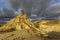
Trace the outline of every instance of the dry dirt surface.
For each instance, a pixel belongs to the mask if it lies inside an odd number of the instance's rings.
[[[40,38],[33,34],[34,33],[29,31],[22,29],[24,30],[18,30],[11,32],[7,32],[0,34],[0,40],[42,40]]]
[[[40,35],[42,36],[35,35],[35,33],[31,30],[21,29],[23,30],[17,30],[10,32],[6,32],[0,33],[0,40],[60,40],[60,33],[58,32],[54,32],[48,33],[48,36],[46,36]]]

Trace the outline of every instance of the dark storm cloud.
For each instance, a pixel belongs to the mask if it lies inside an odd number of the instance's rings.
[[[18,10],[20,8],[24,10],[28,16],[31,16],[33,14],[38,16],[36,17],[41,17],[41,15],[45,14],[43,13],[47,7],[48,7],[51,0],[8,0],[8,1],[13,9]]]
[[[49,19],[49,18],[52,19],[57,19],[60,15],[60,3],[57,3],[50,5],[45,11],[44,13],[47,15],[44,15],[45,17]]]
[[[14,17],[15,15],[14,11],[6,8],[4,8],[3,11],[6,15],[6,17]]]
[[[13,17],[15,15],[10,5],[7,1],[8,0],[0,0],[0,17]]]
[[[3,8],[3,11],[0,10],[0,17],[12,17],[16,16],[13,10],[7,9],[8,8]]]
[[[5,7],[2,9],[5,10],[4,13],[1,14],[1,15],[6,14],[4,16],[14,16],[15,14],[14,14],[15,13],[14,10],[16,10],[18,12],[19,11],[19,8],[23,9],[25,11],[28,16],[31,16],[31,15],[37,15],[37,17],[42,17],[43,19],[44,17],[48,17],[48,16],[50,17],[51,15],[54,16],[54,15],[58,15],[58,13],[57,12],[60,12],[58,10],[60,10],[58,5],[58,7],[56,7],[54,8],[54,5],[50,5],[53,6],[53,8],[52,7],[49,8],[50,4],[52,2],[53,3],[54,1],[53,2],[51,0],[6,0]],[[48,8],[48,13],[46,9]],[[56,5],[57,6],[57,4]],[[12,9],[14,9],[12,10]],[[52,10],[52,9],[54,9]],[[6,11],[6,10],[8,10]],[[8,11],[10,11],[8,12]],[[9,12],[11,12],[9,13]],[[57,10],[56,9],[57,9]],[[56,13],[56,14],[55,14]],[[34,17],[35,17],[35,16]]]
[[[7,17],[13,17],[17,15],[20,11],[22,9],[25,11],[26,15],[32,19],[33,20],[47,19],[53,19],[60,18],[60,3],[54,4],[55,3],[54,0],[4,0],[6,1],[2,0],[3,4],[0,3],[0,10],[1,8],[0,12],[0,16]],[[4,2],[3,3],[3,1],[4,1]],[[3,6],[2,7],[2,5],[3,5]]]
[[[17,15],[15,14],[17,11],[17,14],[19,10],[21,9],[22,9],[26,12],[27,16],[31,17],[35,19],[43,18],[41,19],[49,18],[53,18],[51,19],[56,18],[58,17],[56,16],[60,15],[56,13],[55,15],[55,12],[57,11],[52,11],[51,13],[51,10],[52,6],[50,9],[49,7],[51,4],[52,0],[6,0],[7,2],[7,4],[9,4],[10,7],[7,7],[7,6],[4,8],[3,9],[3,13],[2,11],[0,15],[4,16],[12,17]],[[47,7],[49,11],[47,12],[46,8],[47,10]],[[56,10],[55,8],[54,10]],[[55,7],[53,7],[53,8],[54,8]],[[58,10],[58,9],[57,8],[57,10]],[[60,10],[60,9],[59,8],[59,10]],[[53,12],[54,12],[54,13],[53,14]],[[3,15],[3,14],[4,14],[5,15]],[[32,17],[32,15],[33,15],[33,16]],[[19,9],[19,8],[20,8],[20,9]]]

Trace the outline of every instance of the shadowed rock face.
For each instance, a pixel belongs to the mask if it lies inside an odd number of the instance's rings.
[[[47,37],[46,37],[42,40],[60,40],[60,32],[58,32],[52,31],[54,32],[49,32]]]

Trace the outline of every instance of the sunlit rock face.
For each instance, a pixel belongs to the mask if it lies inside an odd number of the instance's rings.
[[[45,35],[50,32],[55,32],[53,31],[58,32],[60,32],[60,20],[41,20],[39,21],[35,21],[34,23],[39,30],[40,28],[40,32]]]
[[[4,31],[13,29],[18,30],[24,29],[29,30],[27,29],[32,29],[38,32],[39,31],[36,27],[35,29],[35,25],[25,16],[27,15],[24,15],[24,11],[23,10],[20,12],[21,14],[11,20],[0,28],[0,31]]]
[[[5,39],[10,40],[60,40],[60,20],[41,20],[32,22],[28,19],[24,13],[23,9],[20,13],[21,14],[12,19],[8,22],[2,26],[0,28],[0,40],[7,40]]]
[[[21,11],[21,14],[16,17],[12,19],[4,25],[2,27],[0,27],[0,33],[5,34],[6,36],[3,35],[0,36],[0,40],[3,39],[4,40],[7,39],[7,40],[13,40],[14,39],[14,40],[24,40],[25,39],[25,40],[40,40],[39,36],[41,36],[39,33],[41,32],[39,32],[39,29],[36,28],[35,25],[26,17],[26,15],[24,14],[24,11]],[[3,38],[1,37],[4,36]],[[11,36],[13,34],[13,36]],[[8,36],[10,36],[9,38]],[[15,35],[15,36],[14,36]],[[8,37],[8,38],[7,37]],[[12,38],[11,38],[12,37]]]

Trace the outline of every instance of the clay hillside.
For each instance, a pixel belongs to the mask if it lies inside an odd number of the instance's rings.
[[[60,40],[60,20],[41,20],[39,21],[35,21],[34,24],[36,27],[37,28],[40,30],[41,34],[42,34],[47,37],[48,37],[46,40]],[[49,39],[49,38],[50,38],[51,39]]]
[[[16,17],[12,19],[8,22],[2,26],[0,28],[0,40],[60,40],[60,20],[43,20],[32,22],[27,18],[23,10],[19,13],[21,14]]]
[[[0,39],[3,40],[40,40],[40,38],[36,36],[41,36],[39,35],[40,31],[40,30],[36,28],[34,24],[26,17],[26,14],[25,16],[23,11],[22,11],[19,13],[21,14],[16,17],[12,19],[6,24],[1,27],[0,28],[0,33],[3,35],[0,35]],[[7,37],[8,37],[8,38],[7,39]]]

